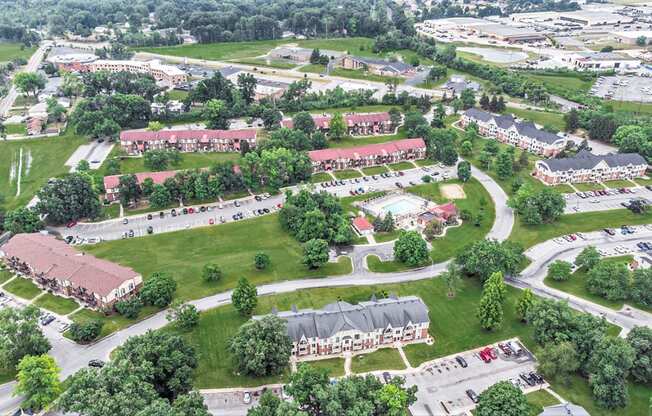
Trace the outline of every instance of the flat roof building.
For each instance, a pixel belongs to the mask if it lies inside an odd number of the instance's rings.
[[[580,10],[574,11],[559,13],[559,20],[572,22],[587,26],[601,26],[623,24],[631,23],[635,20],[631,17],[606,11],[596,10]]]
[[[633,31],[624,31],[612,32],[611,34],[617,42],[630,45],[636,45],[639,38],[645,38],[645,44],[641,46],[647,45],[652,39],[652,30],[637,30]]]
[[[612,70],[619,71],[635,69],[639,68],[641,64],[641,60],[626,55],[614,52],[578,52],[573,54],[572,54],[563,59],[569,62],[574,67],[579,70],[595,70],[599,71],[606,70]]]
[[[161,64],[159,60],[154,60],[147,62],[124,60],[98,60],[87,65],[86,66],[89,72],[106,71],[114,73],[119,72],[124,72],[148,74],[158,81],[164,82],[172,86],[188,83],[187,82],[188,77],[186,73],[175,66]]]

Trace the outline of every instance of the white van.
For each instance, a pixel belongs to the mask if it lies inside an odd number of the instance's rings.
[[[509,348],[513,351],[516,356],[520,356],[523,352],[523,349],[519,343],[515,341],[509,341],[508,344]]]

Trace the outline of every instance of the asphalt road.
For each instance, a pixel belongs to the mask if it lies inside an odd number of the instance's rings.
[[[46,46],[42,44],[37,50],[30,58],[26,66],[20,70],[23,72],[35,72],[43,59],[44,58]],[[12,85],[6,96],[0,101],[0,116],[4,117],[13,106],[14,102],[18,95],[18,90]]]

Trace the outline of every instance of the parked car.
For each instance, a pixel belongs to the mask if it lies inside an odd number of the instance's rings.
[[[515,341],[509,341],[507,345],[509,346],[509,347],[513,352],[516,356],[519,356],[524,352],[523,349],[519,343]]]
[[[467,396],[471,399],[473,403],[478,403],[479,399],[477,394],[471,389],[467,389],[466,392]]]
[[[493,360],[497,359],[497,356],[493,348],[491,347],[486,347],[484,350],[487,355]]]
[[[148,234],[152,234],[153,232],[153,228],[152,226],[148,226],[147,228],[147,232]]]
[[[461,356],[456,356],[455,359],[459,365],[463,368],[469,367],[468,366],[468,365],[464,358]]]
[[[210,218],[209,221],[209,225],[214,225],[215,222],[213,218]]]
[[[383,379],[387,385],[391,380],[391,376],[389,372],[383,372],[382,375]]]
[[[55,320],[55,317],[52,315],[48,314],[44,316],[43,316],[40,321],[41,325],[46,326],[48,325]]]
[[[128,224],[129,221],[128,218],[124,218],[123,220],[123,224],[125,225]]]
[[[130,231],[129,229],[128,235],[130,238],[134,237],[135,234],[132,228]]]
[[[63,323],[59,325],[57,329],[58,332],[63,333],[68,330],[68,328],[71,326],[67,323]]]
[[[479,357],[482,358],[480,359],[486,363],[490,363],[491,361],[491,357],[487,354],[485,350],[481,350],[479,353]]]
[[[519,376],[525,383],[530,386],[534,386],[536,383],[528,374],[524,373],[520,373]]]
[[[171,211],[171,215],[174,217],[178,216],[177,215],[177,213],[176,209],[172,209]]]
[[[529,375],[532,380],[537,384],[543,384],[544,382],[544,380],[542,376],[537,373],[533,372],[532,371]]]
[[[251,394],[248,392],[244,392],[243,398],[243,402],[246,404],[252,403],[251,402]]]
[[[95,359],[93,359],[88,362],[88,366],[90,367],[101,368],[105,365],[105,362],[101,360]]]
[[[605,227],[604,232],[611,236],[614,236],[616,234],[614,230],[612,229],[606,228]]]
[[[498,348],[507,356],[513,355],[511,354],[513,353],[512,351],[506,344],[502,343],[498,343]]]
[[[71,221],[67,224],[67,228],[71,228],[75,226],[78,223],[75,221]]]
[[[162,210],[160,213],[159,211],[159,216],[160,218],[164,218],[165,216],[165,214]]]

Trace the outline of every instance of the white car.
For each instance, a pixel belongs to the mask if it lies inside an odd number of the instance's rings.
[[[59,333],[63,333],[71,326],[67,323],[62,323],[58,326],[57,330]]]
[[[251,402],[251,394],[248,392],[244,392],[243,398],[243,402],[246,404],[252,403]]]

